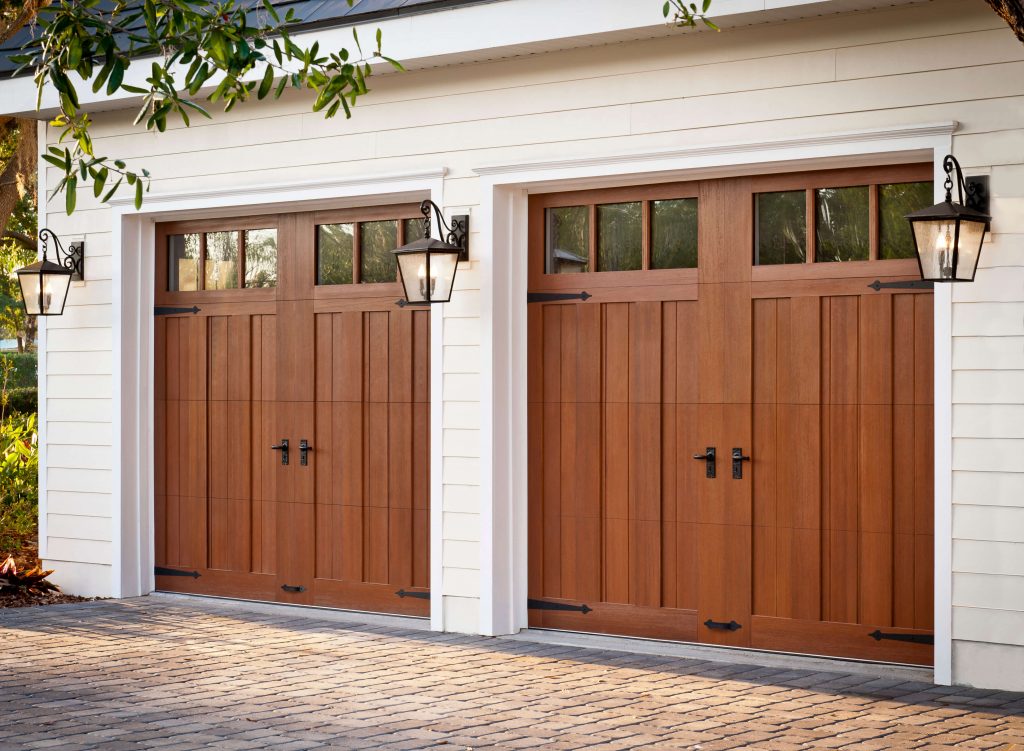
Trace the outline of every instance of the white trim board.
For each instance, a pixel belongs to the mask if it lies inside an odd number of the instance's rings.
[[[527,221],[525,207],[529,192],[581,189],[637,181],[660,182],[721,176],[724,172],[794,170],[928,159],[934,162],[936,190],[942,182],[941,158],[952,150],[952,136],[959,124],[951,121],[790,138],[638,153],[609,154],[565,160],[479,167],[482,231],[474,251],[481,278],[481,358],[493,377],[483,380],[481,392],[481,497],[493,501],[483,505],[481,523],[481,632],[490,635],[513,634],[528,627],[526,601],[528,570],[527,550],[526,307]],[[935,649],[934,680],[942,685],[951,683],[951,522],[951,344],[949,340],[951,307],[948,291],[937,290],[935,297],[935,533]]]
[[[243,188],[149,195],[139,212],[124,198],[111,201],[114,366],[113,379],[115,394],[113,414],[114,451],[112,596],[118,597],[140,596],[154,590],[153,470],[153,301],[155,272],[154,223],[174,218],[226,215],[248,210],[283,210],[395,203],[430,198],[443,207],[444,167],[427,170],[297,183],[250,185]],[[443,631],[441,541],[442,498],[441,493],[441,369],[443,346],[442,315],[432,315],[431,334],[431,556],[431,590],[439,594],[431,600],[431,629]]]

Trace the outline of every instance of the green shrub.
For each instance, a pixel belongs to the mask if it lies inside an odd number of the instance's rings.
[[[38,388],[34,387],[8,389],[7,394],[7,401],[5,414],[10,415],[17,414],[30,415],[38,412]]]
[[[14,365],[13,369],[10,373],[7,387],[10,389],[37,388],[37,354],[33,352],[25,352],[23,353],[9,353],[2,356]]]
[[[16,414],[6,418],[0,425],[0,551],[16,550],[26,538],[35,533],[38,513],[38,447],[35,414]]]

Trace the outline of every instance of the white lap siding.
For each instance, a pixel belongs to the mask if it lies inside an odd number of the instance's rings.
[[[739,143],[955,120],[954,149],[967,171],[991,174],[995,239],[986,249],[977,284],[957,287],[953,314],[954,500],[953,528],[954,681],[1024,688],[1024,554],[1024,247],[1024,48],[982,1],[939,0],[917,6],[641,41],[617,43],[376,77],[373,93],[356,107],[353,119],[326,120],[309,110],[310,97],[290,92],[281,101],[248,104],[187,129],[173,124],[164,134],[140,133],[127,112],[96,113],[95,148],[151,170],[155,194],[446,168],[444,192],[447,209],[473,213],[481,200],[473,167],[725,143]],[[73,592],[110,589],[99,568],[111,564],[111,399],[110,217],[88,189],[81,189],[73,218],[52,207],[49,223],[60,235],[87,239],[87,284],[73,288],[67,314],[48,325],[43,376],[47,388],[46,557]],[[477,261],[459,271],[458,291],[443,313],[441,593],[446,628],[473,632],[479,627],[481,515],[481,406],[481,307]]]

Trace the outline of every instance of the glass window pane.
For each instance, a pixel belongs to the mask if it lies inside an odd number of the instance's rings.
[[[589,271],[589,206],[572,206],[546,209],[546,273],[557,274]]]
[[[652,229],[651,268],[658,269],[683,268],[696,268],[698,235],[697,226],[697,198],[652,201],[651,213]]]
[[[757,232],[755,264],[762,265],[804,263],[806,259],[806,194],[803,190],[758,194],[756,198]]]
[[[609,271],[638,270],[642,268],[642,223],[640,202],[598,205],[596,209],[598,236],[597,242],[598,248],[597,271]]]
[[[205,290],[234,289],[238,287],[238,232],[215,232],[206,234]]]
[[[879,185],[879,224],[880,238],[879,257],[883,259],[914,258],[916,254],[909,222],[904,217],[908,213],[931,206],[934,202],[934,189],[932,181]]]
[[[424,223],[422,218],[403,220],[404,243],[407,244],[423,238],[424,236]]]
[[[384,283],[397,281],[397,267],[396,258],[392,252],[397,247],[398,227],[397,220],[364,222],[360,226],[361,283]]]
[[[245,288],[275,287],[277,282],[277,229],[255,229],[245,231]]]
[[[869,260],[869,190],[867,186],[838,188],[824,188],[816,190],[816,262],[832,262]]]
[[[354,225],[350,223],[318,226],[317,284],[324,285],[349,284],[353,283],[353,269]]]
[[[195,291],[199,289],[200,236],[196,234],[168,236],[168,291]]]

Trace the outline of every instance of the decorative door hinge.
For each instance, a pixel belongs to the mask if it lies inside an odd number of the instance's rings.
[[[174,307],[156,306],[154,309],[154,316],[172,315],[179,314],[197,314],[201,310],[198,306],[186,307]]]
[[[570,603],[563,603],[544,600],[532,599],[527,600],[528,609],[556,611],[571,612],[579,612],[585,615],[593,610],[587,604],[574,605]]]
[[[894,633],[886,633],[877,629],[867,635],[877,641],[885,639],[919,644],[934,645],[934,634],[916,634]]]
[[[190,577],[196,579],[200,577],[199,571],[190,571],[168,568],[167,567],[155,566],[154,571],[156,576]]]
[[[408,591],[404,589],[400,589],[395,593],[398,597],[403,598],[410,597],[420,599],[430,600],[431,596],[429,591]]]
[[[883,289],[934,289],[934,285],[933,281],[919,280],[884,282],[876,280],[867,286],[877,292]]]
[[[577,299],[583,301],[588,300],[592,295],[585,291],[577,293],[560,293],[538,292],[531,292],[527,294],[527,303],[546,302],[560,301]]]

